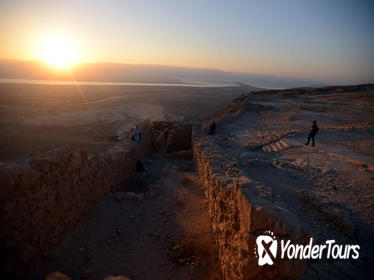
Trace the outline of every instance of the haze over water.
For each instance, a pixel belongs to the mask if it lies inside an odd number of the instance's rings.
[[[43,80],[19,79],[0,79],[0,83],[21,84],[45,85],[99,85],[103,86],[107,85],[110,86],[117,85],[140,86],[157,86],[180,87],[225,87],[238,86],[238,84],[230,83],[182,83],[150,83],[114,82],[105,82],[83,81],[65,81]]]

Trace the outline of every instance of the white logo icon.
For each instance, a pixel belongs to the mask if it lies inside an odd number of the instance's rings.
[[[311,236],[308,244],[294,244],[289,240],[280,239],[279,259],[321,259],[325,257],[327,259],[358,259],[359,255],[360,245],[336,244],[335,240],[326,240],[324,244],[313,244],[313,239]],[[273,265],[277,257],[278,241],[277,241],[273,232],[269,230],[264,232],[264,234],[260,235],[256,238],[256,244],[254,250],[255,255],[258,259],[258,265],[263,266],[266,264]]]
[[[269,231],[266,231],[264,235],[261,235],[257,237],[256,242],[257,248],[258,266],[262,266],[266,264],[271,265],[274,263],[276,257],[278,244],[273,232]]]

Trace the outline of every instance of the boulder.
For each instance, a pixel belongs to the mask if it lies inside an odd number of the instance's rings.
[[[128,192],[122,197],[125,199],[137,199],[137,195],[133,192]]]
[[[67,276],[59,272],[55,272],[50,274],[46,277],[46,279],[44,280],[70,280],[72,279]]]
[[[151,185],[148,191],[146,192],[145,196],[148,200],[149,199],[153,198],[159,195],[160,191],[160,187],[156,185]]]
[[[130,278],[123,276],[109,276],[104,279],[105,280],[131,280]]]

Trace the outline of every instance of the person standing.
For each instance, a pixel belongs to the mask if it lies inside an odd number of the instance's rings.
[[[319,127],[317,125],[317,121],[315,120],[313,120],[313,123],[311,129],[310,127],[310,131],[307,141],[308,142],[304,145],[309,145],[310,139],[312,139],[312,146],[315,146],[315,136],[318,132],[319,131]]]
[[[210,135],[214,135],[216,132],[216,123],[214,122],[210,125],[208,133]]]
[[[163,129],[164,135],[166,140],[168,137],[169,133],[169,129],[166,122],[164,122]]]
[[[141,139],[141,133],[139,129],[138,130],[138,126],[136,126],[134,130],[134,141],[139,142]]]

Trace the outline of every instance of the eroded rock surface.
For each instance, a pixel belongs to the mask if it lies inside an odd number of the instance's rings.
[[[374,186],[372,182],[374,162],[366,143],[373,141],[374,124],[371,117],[374,110],[373,88],[369,86],[360,87],[282,90],[253,93],[237,98],[194,132],[194,160],[198,169],[200,181],[205,187],[208,200],[211,219],[219,248],[221,265],[224,279],[287,279],[291,278],[312,279],[364,279],[373,273],[373,231],[374,221],[373,202]],[[324,259],[312,261],[278,260],[272,265],[259,266],[254,250],[257,236],[268,229],[281,239],[289,239],[298,244],[305,244],[312,236],[317,244],[333,239],[339,244],[357,244],[361,246],[359,259],[339,260]],[[316,137],[316,147],[304,146],[313,118],[317,120],[320,130]],[[213,120],[217,123],[216,135],[210,136],[204,131]]]

